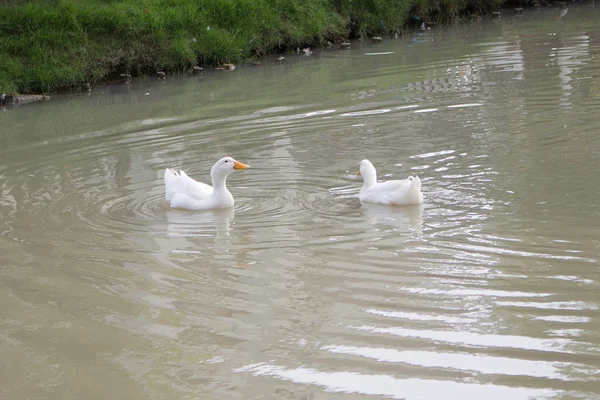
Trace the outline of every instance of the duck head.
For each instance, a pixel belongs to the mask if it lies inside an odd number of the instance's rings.
[[[234,170],[241,169],[245,169],[249,168],[249,166],[235,160],[231,157],[223,157],[212,166],[211,171],[211,178],[214,186],[218,186],[224,184],[228,175],[230,175]]]
[[[376,170],[372,163],[369,160],[365,159],[359,163],[359,170],[357,174],[362,176],[365,186],[371,186],[377,182],[377,175]]]

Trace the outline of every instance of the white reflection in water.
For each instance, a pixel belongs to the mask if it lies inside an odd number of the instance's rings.
[[[167,235],[184,237],[195,236],[229,236],[230,232],[230,223],[234,216],[234,208],[229,209],[197,212],[178,210],[170,210],[166,212],[167,224]]]
[[[466,296],[481,297],[485,296],[492,297],[547,297],[552,295],[549,293],[538,293],[514,291],[495,290],[479,288],[475,289],[431,289],[406,287],[398,289],[410,293],[427,295],[430,294],[452,296]]]
[[[415,321],[441,321],[449,324],[466,323],[474,323],[479,320],[474,318],[459,317],[449,316],[441,314],[437,315],[433,314],[427,314],[411,312],[398,312],[381,310],[373,309],[369,309],[364,311],[367,313],[386,317],[404,319]]]
[[[493,400],[545,398],[557,395],[562,392],[545,389],[533,389],[517,387],[509,387],[490,384],[479,384],[423,379],[398,379],[388,375],[363,374],[352,372],[323,372],[315,369],[302,367],[290,369],[280,366],[263,363],[244,366],[233,372],[249,372],[256,376],[270,376],[297,383],[310,384],[324,387],[326,391],[370,395],[388,396],[394,398],[427,400],[445,398],[444,394],[451,393],[454,399],[467,398]]]
[[[429,158],[434,157],[451,154],[455,153],[457,151],[453,150],[449,149],[450,150],[444,150],[414,155],[413,155],[408,158]],[[454,158],[455,157],[447,157],[437,161],[443,161]]]
[[[542,316],[534,318],[534,320],[539,320],[551,322],[574,323],[588,323],[591,321],[591,317],[569,316],[560,316],[556,315],[558,316]]]
[[[351,326],[349,327],[361,331],[394,335],[402,337],[409,337],[427,339],[470,346],[497,347],[513,348],[544,351],[561,351],[567,353],[575,353],[567,347],[577,343],[567,339],[546,339],[512,335],[484,334],[462,331],[440,331],[426,330],[408,329],[396,327],[390,327],[384,328],[364,325],[362,326]]]
[[[376,110],[369,110],[352,112],[340,114],[340,116],[344,117],[349,116],[361,116],[374,115],[386,113],[391,112],[391,109],[380,109]]]
[[[333,113],[337,110],[333,109],[329,109],[327,110],[319,110],[311,112],[291,115],[284,115],[252,120],[248,122],[254,124],[270,123],[287,121],[308,118],[317,116],[321,116]]]
[[[393,228],[395,230],[411,230],[421,234],[423,223],[423,205],[415,205],[398,207],[394,207],[365,203],[361,208],[368,223],[374,226],[385,226]]]
[[[393,52],[389,51],[391,52],[379,52],[365,53],[366,56],[370,56],[385,55],[390,55],[395,53]]]
[[[449,353],[422,351],[402,351],[385,348],[346,346],[333,345],[320,348],[333,353],[361,356],[374,359],[381,362],[402,363],[426,367],[439,367],[478,372],[484,374],[493,374],[540,377],[567,380],[573,380],[561,372],[561,368],[585,368],[585,365],[560,362],[553,362],[534,360],[528,360],[504,357],[498,357],[474,354]]]
[[[573,256],[557,255],[551,254],[530,252],[496,247],[490,247],[467,244],[452,244],[451,247],[458,249],[469,250],[467,251],[499,254],[526,257],[560,260],[574,260],[591,263],[598,263],[598,260],[587,258]]]
[[[560,80],[563,93],[561,97],[561,106],[571,106],[571,103],[568,99],[573,88],[572,81],[572,76],[590,59],[589,52],[589,36],[584,35],[579,37],[565,39],[566,43],[561,47],[552,49],[551,57],[555,57],[560,71],[558,75]]]
[[[522,307],[543,309],[560,310],[597,310],[598,308],[596,305],[584,302],[578,301],[561,301],[542,303],[544,302],[519,302],[503,301],[499,301],[495,304],[502,306]]]
[[[450,109],[457,108],[465,108],[481,106],[483,104],[481,103],[465,103],[467,104],[462,104],[450,105],[446,107]]]

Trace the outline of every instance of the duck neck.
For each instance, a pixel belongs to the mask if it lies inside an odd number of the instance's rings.
[[[365,188],[369,187],[373,185],[377,182],[377,174],[375,169],[374,168],[370,168],[365,171],[362,171],[361,174],[363,178]]]
[[[225,176],[217,174],[211,174],[211,179],[214,191],[227,191],[226,182],[227,177],[225,174]]]

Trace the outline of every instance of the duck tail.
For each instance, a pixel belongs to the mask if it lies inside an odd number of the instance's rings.
[[[166,168],[164,173],[165,195],[167,201],[170,201],[173,194],[173,187],[176,186],[177,179],[186,174],[181,171],[169,168]]]
[[[413,187],[415,187],[415,186],[419,188],[421,187],[421,181],[419,177],[420,176],[415,176],[414,179]]]
[[[167,184],[175,177],[176,173],[176,171],[170,168],[166,168],[164,172],[164,179],[165,185],[169,185]]]
[[[411,190],[419,190],[421,187],[421,182],[420,178],[416,175],[413,177],[414,176],[410,176],[406,179],[410,182],[411,182]]]
[[[423,201],[423,195],[421,191],[421,181],[419,177],[415,176],[412,180],[412,185],[410,191],[410,195],[413,199],[413,204],[421,204]]]

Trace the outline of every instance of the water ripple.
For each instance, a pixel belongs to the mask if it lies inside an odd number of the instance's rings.
[[[560,395],[562,392],[546,389],[534,389],[493,385],[486,385],[426,379],[400,379],[387,375],[364,374],[352,372],[326,372],[304,367],[296,368],[286,368],[281,366],[265,363],[251,364],[233,371],[236,372],[247,372],[257,376],[270,376],[299,383],[323,386],[327,392],[338,392],[350,394],[374,395],[406,399],[438,399],[441,393],[451,393],[455,396],[463,398],[505,399],[508,397],[518,399],[542,398]]]

